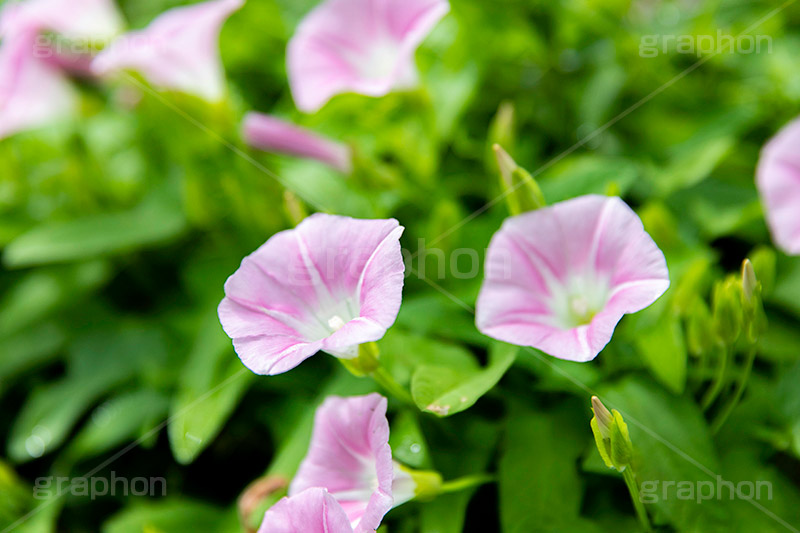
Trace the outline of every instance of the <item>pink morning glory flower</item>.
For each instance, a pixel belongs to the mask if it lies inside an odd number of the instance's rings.
[[[757,169],[757,185],[764,207],[767,221],[775,244],[789,255],[800,255],[800,119],[796,119],[781,130],[763,149]]]
[[[346,145],[320,136],[312,132],[274,117],[254,112],[250,112],[244,117],[243,130],[245,141],[250,145],[260,150],[291,155],[299,157],[318,160],[345,174],[349,174],[352,170],[352,156],[351,149]]]
[[[287,65],[291,88],[297,107],[304,112],[316,112],[334,96],[341,93],[352,92],[369,96],[383,96],[395,88],[412,86],[416,81],[415,51],[432,29],[449,10],[449,3],[445,0],[325,0],[305,17],[289,43],[287,53]]]
[[[72,114],[76,106],[76,95],[69,81],[60,70],[45,60],[34,57],[33,48],[38,33],[35,29],[24,31],[17,31],[5,37],[0,48],[0,139],[18,132],[39,127]]]
[[[146,29],[126,33],[95,58],[92,69],[100,76],[125,70],[137,71],[155,85],[163,89],[189,93],[211,102],[221,101],[225,94],[225,81],[218,44],[220,31],[227,18],[244,4],[244,0],[214,0],[202,3],[174,8],[160,15]]]
[[[356,358],[360,344],[379,340],[394,322],[401,305],[404,267],[399,240],[403,230],[396,220],[359,220],[341,216],[315,214],[303,221],[294,229],[277,233],[255,252],[243,260],[241,266],[225,283],[225,296],[218,309],[223,329],[232,338],[235,349],[244,364],[255,373],[273,375],[290,370],[320,350],[341,358]]]
[[[493,237],[487,254],[485,280],[478,297],[476,319],[478,329],[488,336],[513,344],[533,347],[562,359],[584,362],[593,359],[610,340],[617,324],[624,314],[636,312],[650,305],[664,293],[669,285],[669,275],[664,255],[644,229],[641,220],[621,199],[591,195],[566,201],[508,219]]]
[[[353,529],[345,512],[333,496],[324,488],[311,488],[291,497],[283,498],[268,510],[257,533],[353,533]]]
[[[328,397],[316,413],[313,433],[309,450],[290,486],[289,495],[293,496],[313,487],[323,487],[335,498],[344,510],[356,533],[373,531],[378,528],[384,515],[393,507],[392,486],[395,468],[389,443],[389,426],[386,416],[387,400],[378,394],[372,394],[365,396],[344,398],[338,397]]]

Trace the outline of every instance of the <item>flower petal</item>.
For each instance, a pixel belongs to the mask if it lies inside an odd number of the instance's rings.
[[[763,149],[757,170],[757,184],[764,207],[767,220],[773,239],[778,247],[790,255],[800,255],[800,181],[800,119],[796,119],[781,130]]]
[[[226,19],[244,4],[244,0],[214,0],[203,3],[174,8],[160,15],[144,30],[131,32],[116,40],[112,45],[97,56],[93,63],[93,69],[97,74],[102,75],[129,69],[138,71],[154,84],[164,89],[181,91],[213,102],[221,100],[225,93],[225,81],[219,51],[219,33]]]
[[[477,328],[486,335],[510,343],[534,347],[559,358],[576,361],[592,360],[611,339],[616,325],[624,314],[638,311],[652,304],[669,287],[669,276],[664,255],[645,231],[639,217],[620,199],[589,195],[571,200],[509,219],[492,239],[486,259],[486,277],[478,299],[476,317]]]
[[[322,137],[300,127],[270,116],[252,112],[245,116],[243,124],[244,138],[249,145],[264,151],[286,154],[320,161],[345,174],[349,174],[352,170],[352,156],[350,148],[343,144]]]
[[[392,507],[392,482],[394,470],[389,443],[389,426],[386,417],[386,399],[376,393],[365,396],[347,398],[329,397],[317,411],[309,452],[303,461],[290,487],[289,494],[294,496],[311,487],[325,487],[343,507],[357,533],[377,530],[383,517]]]
[[[394,88],[406,85],[415,78],[414,55],[415,50],[440,19],[450,10],[447,0],[326,0],[307,15],[290,41],[287,52],[288,71],[293,94],[298,108],[307,112],[315,112],[336,94],[351,92],[372,96],[383,96]]]
[[[42,60],[35,57],[33,51],[37,32],[32,30],[25,32],[15,33],[4,38],[0,50],[0,139],[17,132],[38,127],[70,115],[76,107],[76,95],[70,83],[60,71]]]
[[[257,533],[354,533],[350,523],[343,509],[327,491],[321,488],[311,488],[289,498],[283,498],[266,512],[264,519]]]

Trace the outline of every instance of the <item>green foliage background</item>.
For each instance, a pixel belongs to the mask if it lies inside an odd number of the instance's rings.
[[[226,24],[220,39],[232,97],[223,105],[212,107],[186,97],[143,90],[135,107],[136,89],[84,84],[80,119],[0,141],[0,435],[0,529],[42,505],[16,532],[101,531],[108,533],[242,531],[234,501],[249,483],[266,472],[289,477],[305,452],[313,409],[327,393],[358,394],[377,389],[371,381],[348,376],[332,357],[316,356],[286,375],[261,379],[243,370],[215,316],[224,281],[244,257],[274,233],[291,225],[283,193],[289,189],[311,209],[360,217],[397,217],[405,227],[404,248],[483,250],[508,213],[502,201],[466,219],[501,193],[489,146],[498,140],[539,180],[549,203],[590,192],[620,194],[635,207],[668,259],[673,287],[653,308],[623,320],[609,347],[591,364],[566,363],[528,350],[512,353],[479,334],[467,308],[475,303],[481,275],[465,279],[448,263],[441,278],[435,253],[422,252],[410,268],[431,278],[446,294],[411,274],[397,324],[380,344],[385,362],[400,382],[411,387],[421,408],[464,395],[474,407],[444,418],[393,402],[390,411],[394,455],[413,467],[436,468],[447,477],[497,471],[498,483],[394,509],[385,520],[386,531],[436,533],[464,531],[551,532],[639,531],[622,478],[601,463],[589,427],[589,390],[598,392],[625,415],[648,480],[768,480],[774,485],[771,501],[663,501],[647,508],[663,531],[798,531],[800,521],[800,260],[780,256],[767,303],[769,322],[744,399],[716,435],[699,403],[711,377],[686,350],[686,307],[695,294],[707,300],[712,286],[756,248],[771,245],[753,181],[759,150],[765,141],[800,111],[800,4],[767,15],[779,5],[761,0],[452,0],[452,11],[418,51],[422,88],[377,99],[345,94],[313,116],[301,116],[293,107],[284,69],[285,45],[299,19],[315,4],[309,0],[252,0]],[[239,120],[250,109],[279,115],[356,146],[360,158],[380,171],[348,180],[315,163],[251,152],[239,140]],[[166,477],[169,495],[151,500],[131,497],[33,499],[31,487],[38,476],[86,476]],[[699,58],[672,50],[649,59],[639,56],[642,35],[736,34],[762,21],[751,33],[771,36],[771,49],[758,54],[722,54],[685,73]],[[120,4],[132,27],[140,27],[177,1],[125,0]],[[504,101],[515,110],[515,128],[501,129],[494,118]],[[732,365],[726,383],[736,380],[742,366]]]

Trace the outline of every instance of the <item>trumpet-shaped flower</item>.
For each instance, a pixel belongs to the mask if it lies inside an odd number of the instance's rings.
[[[345,398],[329,397],[317,411],[310,447],[289,489],[289,496],[297,495],[310,488],[317,487],[325,488],[338,502],[344,510],[356,533],[371,532],[377,529],[383,517],[393,506],[392,487],[394,468],[389,440],[389,426],[386,417],[387,400],[378,394],[371,394],[366,396]]]
[[[478,329],[488,336],[514,344],[534,347],[559,358],[581,362],[593,359],[611,339],[614,329],[623,315],[641,310],[659,298],[669,286],[669,276],[664,255],[646,232],[639,217],[620,199],[591,195],[570,200],[508,219],[492,239],[486,258],[486,277],[477,301],[476,320]]]
[[[432,29],[449,10],[449,3],[445,0],[325,0],[303,20],[289,43],[287,52],[288,72],[293,95],[299,109],[306,112],[317,111],[334,96],[341,93],[352,92],[370,96],[381,96],[398,87],[413,85],[416,80],[415,51]]]
[[[105,41],[119,33],[123,25],[122,17],[112,0],[29,0],[25,1],[12,1],[7,3],[0,18],[0,35],[5,36],[20,29],[40,31],[51,31],[71,40],[82,41]]]
[[[352,171],[352,154],[350,149],[347,145],[319,136],[312,132],[274,117],[252,112],[246,115],[243,124],[243,131],[245,140],[249,145],[264,151],[282,153],[299,157],[318,160],[343,173],[348,174]]]
[[[0,51],[0,139],[18,132],[37,127],[70,115],[76,107],[75,93],[69,81],[60,70],[45,60],[35,57],[33,48],[38,32],[32,29],[23,32],[17,32],[4,38]]]
[[[212,102],[221,100],[225,93],[225,80],[218,45],[220,31],[227,18],[244,4],[244,0],[213,0],[202,3],[174,8],[160,15],[146,28],[140,31],[132,31],[115,40],[113,44],[97,56],[93,63],[93,69],[99,76],[126,70],[136,70],[155,85],[163,89],[185,92]]]
[[[358,354],[358,344],[379,340],[395,320],[401,304],[404,268],[399,240],[403,230],[396,220],[358,220],[347,217],[317,214],[303,221],[294,229],[278,233],[247,258],[225,284],[225,297],[219,307],[219,316],[224,330],[233,340],[234,346],[243,363],[255,373],[274,375],[290,370],[321,349],[339,358],[353,358]]]
[[[773,238],[777,246],[790,255],[800,255],[800,119],[796,119],[781,130],[763,149],[757,170],[757,184],[764,207],[767,221]]]
[[[352,528],[345,512],[333,496],[324,488],[311,488],[291,497],[285,497],[268,510],[257,533],[354,533]]]

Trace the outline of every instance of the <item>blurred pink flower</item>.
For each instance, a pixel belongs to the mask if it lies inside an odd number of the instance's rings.
[[[69,81],[60,70],[44,60],[35,57],[33,48],[38,32],[32,29],[26,32],[18,31],[4,38],[0,51],[0,139],[21,131],[39,127],[72,114],[77,104],[76,95]]]
[[[764,208],[766,217],[773,239],[778,247],[790,255],[800,255],[800,119],[796,119],[781,130],[763,149],[757,170],[757,184]]]
[[[403,230],[396,220],[361,220],[317,213],[303,221],[294,229],[278,233],[252,254],[244,259],[240,267],[225,283],[225,296],[219,307],[219,316],[224,330],[233,340],[234,346],[243,363],[255,373],[274,375],[290,370],[321,349],[339,358],[353,358],[358,354],[358,344],[379,340],[394,322],[401,305],[404,269],[399,240]]]
[[[20,29],[53,32],[67,39],[77,41],[90,41],[84,44],[96,44],[92,41],[104,41],[116,35],[122,30],[123,20],[113,0],[28,0],[26,1],[11,1],[6,4],[0,17],[0,35],[4,36]]]
[[[322,488],[311,488],[289,498],[283,498],[268,510],[257,533],[353,533],[353,529],[344,511],[332,495]]]
[[[289,495],[293,496],[313,487],[324,487],[340,504],[356,532],[371,532],[377,529],[386,513],[391,509],[393,504],[392,489],[394,466],[389,440],[389,426],[386,416],[387,400],[378,394],[371,394],[366,396],[344,398],[338,397],[328,397],[316,413],[313,433],[309,450],[290,486]]]
[[[225,79],[219,51],[219,36],[222,26],[229,16],[244,4],[244,0],[215,0],[202,3],[174,8],[158,16],[146,29],[126,33],[95,58],[92,69],[100,76],[128,69],[137,71],[155,85],[163,89],[179,91],[197,96],[211,102],[219,101],[225,96]]]
[[[315,112],[334,96],[341,93],[352,92],[369,96],[381,96],[398,87],[410,86],[416,83],[415,51],[432,29],[450,9],[447,0],[326,0],[307,15],[290,41],[287,52],[288,72],[292,91],[297,107],[304,112]]]
[[[530,346],[562,359],[584,362],[593,359],[610,340],[617,324],[624,314],[638,311],[650,305],[664,293],[669,285],[669,275],[664,255],[644,229],[641,220],[621,199],[590,195],[570,200],[508,219],[492,239],[487,255],[485,280],[479,295],[476,312],[478,329],[488,336],[517,345]]]
[[[287,154],[299,157],[318,160],[345,174],[349,174],[352,170],[352,156],[351,149],[346,145],[320,136],[310,131],[277,118],[259,113],[251,112],[244,117],[243,130],[245,140],[249,145],[264,151]]]

